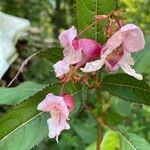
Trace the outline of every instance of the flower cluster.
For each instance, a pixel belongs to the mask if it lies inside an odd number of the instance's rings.
[[[79,75],[75,73],[78,68],[82,71],[82,75],[85,72],[94,72],[102,68],[103,65],[105,65],[108,71],[112,72],[116,70],[121,67],[123,71],[127,74],[136,78],[139,80],[143,79],[142,75],[135,72],[135,70],[130,65],[134,65],[134,61],[130,53],[139,51],[144,48],[145,42],[143,33],[139,27],[133,24],[128,24],[123,26],[121,22],[114,22],[116,28],[112,28],[111,20],[109,26],[105,26],[105,31],[107,39],[106,43],[102,45],[97,42],[97,41],[92,39],[80,38],[74,26],[67,30],[63,32],[59,35],[59,39],[62,47],[64,48],[63,52],[64,58],[53,65],[56,77],[60,79],[63,84],[69,81],[73,81],[86,80],[84,75],[84,79]],[[69,113],[73,110],[74,104],[73,97],[69,94],[60,94],[60,96],[55,96],[53,93],[49,93],[46,97],[38,106],[38,110],[46,112],[50,112],[51,118],[48,119],[49,135],[50,138],[55,138],[58,143],[58,137],[63,130],[68,130],[70,127],[67,121],[69,120]],[[100,16],[96,16],[96,19],[102,20],[108,18],[105,14]]]
[[[86,62],[93,60],[99,57],[101,50],[101,45],[96,42],[95,40],[89,39],[79,39],[77,36],[77,32],[74,26],[71,27],[71,28],[65,31],[60,34],[59,39],[61,44],[64,49],[63,53],[64,55],[64,59],[60,61],[59,61],[55,64],[54,65],[54,69],[57,77],[61,78],[62,76],[70,71],[70,65],[74,65],[78,68],[86,64]]]

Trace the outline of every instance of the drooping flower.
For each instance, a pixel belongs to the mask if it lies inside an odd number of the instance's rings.
[[[56,138],[57,143],[58,141],[58,137],[62,131],[66,129],[66,130],[70,129],[70,127],[68,123],[67,124],[67,120],[69,120],[69,112],[72,111],[74,104],[73,97],[69,94],[63,94],[63,96],[56,96],[52,93],[49,93],[43,101],[38,105],[37,109],[44,112],[50,112],[51,116],[52,117],[47,120],[49,132],[49,138]]]
[[[70,69],[70,65],[76,65],[76,67],[80,67],[84,65],[87,62],[93,60],[99,56],[101,49],[101,45],[99,44],[94,40],[90,39],[79,39],[77,36],[77,32],[74,26],[71,27],[71,28],[63,32],[59,35],[59,39],[61,44],[64,49],[63,53],[64,55],[64,59],[59,61],[53,66],[56,74],[56,77],[59,77],[63,75],[64,74],[68,73]]]
[[[104,45],[101,51],[101,59],[93,62],[87,63],[85,67],[80,69],[84,72],[90,72],[98,70],[105,64],[109,71],[113,71],[119,68],[120,67],[122,68],[124,72],[140,80],[142,80],[142,75],[136,73],[134,69],[132,69],[130,65],[134,65],[134,61],[132,57],[131,56],[131,52],[135,52],[139,51],[144,48],[145,42],[143,33],[139,27],[133,24],[128,24],[120,28],[115,34],[110,37]]]

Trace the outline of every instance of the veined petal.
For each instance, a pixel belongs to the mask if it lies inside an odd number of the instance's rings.
[[[75,64],[81,61],[82,59],[82,53],[80,49],[76,50],[72,49],[70,50],[65,54],[64,54],[66,61],[70,64]]]
[[[62,46],[62,47],[67,48],[68,47],[72,47],[72,42],[77,35],[77,32],[74,26],[73,25],[70,29],[66,30],[59,35],[59,39]]]
[[[102,60],[98,60],[91,62],[85,64],[87,65],[83,68],[79,68],[84,72],[91,72],[99,70],[104,64],[104,59],[100,59]]]
[[[124,35],[121,31],[120,33],[120,29],[119,31],[115,32],[107,41],[103,47],[102,50],[101,55],[107,56],[109,54],[115,49],[119,47],[122,43],[125,37],[125,33]]]
[[[124,38],[122,45],[123,43],[123,45],[128,51],[133,52],[138,51],[144,48],[145,42],[144,36],[142,30],[137,26],[133,24],[128,24],[124,26],[120,29],[120,33],[121,32],[125,34],[125,40]]]

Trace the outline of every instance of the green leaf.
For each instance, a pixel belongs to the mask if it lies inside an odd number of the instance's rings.
[[[0,149],[16,150],[20,150],[20,146],[21,146],[21,150],[28,149],[32,148],[34,145],[39,143],[43,138],[47,136],[47,118],[49,115],[47,117],[47,113],[42,113],[44,112],[37,111],[37,106],[44,98],[47,94],[51,92],[57,95],[60,92],[61,86],[60,84],[56,84],[54,85],[50,85],[48,86],[44,89],[20,104],[16,106],[5,114],[1,116],[0,121],[0,128],[3,130],[0,130],[0,140],[1,138],[0,145]],[[67,93],[70,86],[70,84],[69,84],[65,86],[67,87],[65,90]],[[74,91],[75,94],[77,92],[75,91]],[[71,94],[74,95],[73,93]]]
[[[115,112],[121,115],[121,116],[128,117],[131,115],[131,102],[122,100],[122,99],[117,98],[119,97],[113,97],[112,99],[112,103],[111,107],[113,111],[114,112]]]
[[[33,95],[44,88],[46,86],[44,85],[38,84],[34,82],[28,81],[26,82],[24,82],[20,84],[20,85],[16,87],[10,88],[1,87],[0,90],[0,102],[1,106],[2,104],[11,105],[15,105],[21,102],[29,97]]]
[[[42,51],[37,55],[40,57],[48,59],[50,62],[55,63],[63,58],[63,49],[59,47],[53,47],[46,50]]]
[[[122,139],[123,141],[124,139],[124,143],[122,145],[121,150],[129,150],[127,149],[132,150],[148,150],[150,149],[150,145],[144,138],[140,138],[142,137],[135,135],[137,134],[123,132],[119,130],[118,131],[118,132],[120,135]],[[128,144],[128,146],[126,145],[126,149],[123,148],[124,144],[126,143],[127,144]]]
[[[107,113],[103,115],[104,121],[105,121],[107,125],[117,125],[121,123],[125,118],[126,120],[126,118],[116,113],[111,112],[107,112]]]
[[[95,21],[94,15],[100,15],[107,14],[116,9],[117,1],[115,0],[81,0],[76,0],[76,4],[77,10],[76,9],[77,23],[78,31],[80,32],[86,28],[88,26]],[[83,34],[82,37],[95,39],[96,40],[102,43],[103,41],[104,43],[104,37],[103,28],[102,28],[105,22],[103,22],[94,26]]]
[[[102,141],[101,146],[101,150],[114,150],[119,149],[119,144],[120,146],[119,142],[120,144],[119,136],[115,131],[109,130],[105,133],[105,134]]]
[[[18,105],[2,116],[1,115],[0,122],[0,126],[2,130],[0,132],[0,140],[1,138],[0,145],[0,149],[9,149],[13,148],[16,150],[16,145],[20,144],[22,149],[29,149],[33,146],[39,142],[39,139],[43,139],[46,135],[43,135],[39,129],[39,126],[41,129],[41,123],[42,117],[45,121],[45,130],[44,132],[44,128],[42,132],[46,133],[47,130],[46,125],[46,120],[44,116],[41,115],[45,114],[40,112],[41,111],[37,111],[37,107],[38,103],[44,99],[45,95],[49,93],[50,92],[58,93],[60,89],[60,85],[52,85],[45,88],[45,89],[39,92],[25,101]],[[38,131],[39,133],[37,134],[31,131],[35,131],[35,129],[37,133]],[[19,140],[11,140],[13,139],[21,139]],[[31,124],[35,124],[35,126],[34,126]],[[36,121],[36,125],[35,123]],[[30,131],[30,135],[29,133]],[[8,148],[7,146],[8,144]],[[19,150],[19,146],[18,149]]]
[[[91,143],[95,141],[96,137],[96,123],[94,119],[91,115],[87,116],[88,119],[84,120],[86,119],[82,120],[77,120],[77,118],[75,122],[76,123],[72,122],[71,126],[73,130],[74,130],[84,143],[90,144]]]
[[[115,74],[113,75],[109,75],[105,77],[104,78],[102,82],[102,89],[107,91],[113,95],[114,95],[124,100],[125,100],[137,103],[142,104],[150,105],[150,88],[148,84],[147,84],[143,81],[138,80],[128,75],[124,74]]]
[[[96,142],[95,142],[91,144],[85,149],[88,150],[95,150],[96,148]]]

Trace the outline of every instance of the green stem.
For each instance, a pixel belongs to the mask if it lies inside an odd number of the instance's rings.
[[[97,101],[101,107],[102,109],[102,103],[100,91],[100,83],[97,78],[95,74],[93,77],[94,81],[94,85],[96,93],[97,99]]]
[[[97,99],[97,101],[100,106],[100,110],[102,113],[102,103],[100,89],[100,85],[98,80],[96,76],[96,73],[93,77],[94,81],[94,85],[96,93]],[[97,146],[96,150],[100,150],[100,146],[102,141],[102,131],[101,124],[98,122],[97,138]]]

